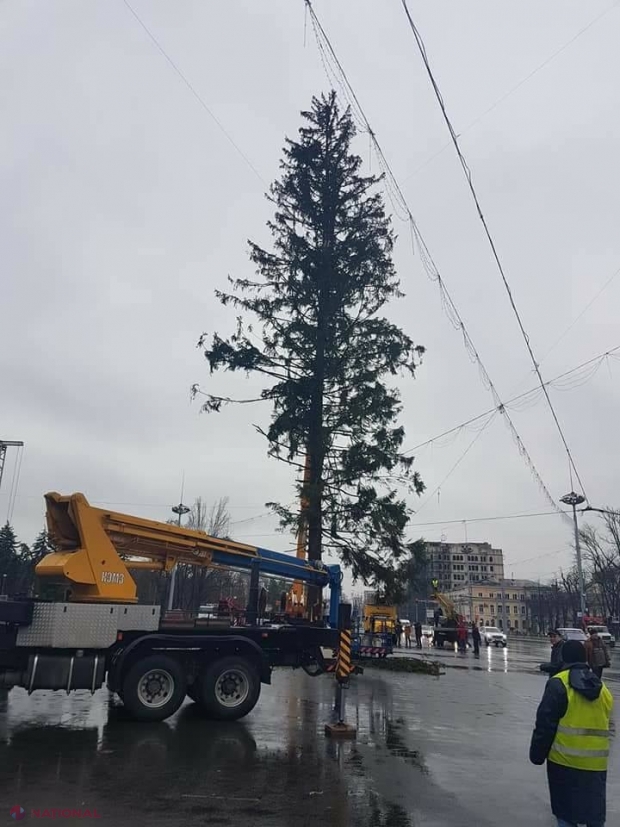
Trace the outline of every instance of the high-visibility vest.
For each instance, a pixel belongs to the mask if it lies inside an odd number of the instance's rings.
[[[564,670],[550,680],[561,680],[567,692],[568,704],[566,713],[559,722],[555,738],[548,756],[549,761],[568,767],[589,771],[606,771],[609,752],[609,721],[614,699],[604,683],[598,699],[590,701],[570,686],[569,677],[569,670]]]

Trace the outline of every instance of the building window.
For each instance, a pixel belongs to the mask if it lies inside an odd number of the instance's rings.
[[[517,594],[513,594],[512,597],[512,598],[514,601],[518,600],[518,598]]]
[[[494,598],[494,593],[489,593],[489,598],[492,599]]]
[[[524,604],[522,607],[521,605],[521,614],[524,615],[526,614],[526,608]]]
[[[514,614],[518,614],[518,606],[515,605],[513,608],[514,610]]]
[[[494,567],[492,566],[490,566],[490,571],[493,572],[494,572]]]
[[[481,598],[483,597],[483,593],[478,593],[478,597]]]
[[[525,601],[525,594],[521,594],[520,596],[520,600],[523,601]]]
[[[478,610],[479,610],[479,614],[482,615],[484,612],[484,607],[483,605],[479,605]]]
[[[503,608],[501,604],[498,604],[497,607],[497,613],[499,614],[503,614]]]
[[[515,630],[518,630],[519,626],[518,620],[515,620],[514,622],[514,626]]]
[[[494,614],[494,606],[492,603],[490,606],[490,612],[493,616]]]

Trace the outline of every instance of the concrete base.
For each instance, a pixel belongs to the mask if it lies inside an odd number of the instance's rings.
[[[355,727],[349,724],[343,723],[331,723],[325,725],[325,735],[331,737],[349,739],[355,739],[357,731]]]

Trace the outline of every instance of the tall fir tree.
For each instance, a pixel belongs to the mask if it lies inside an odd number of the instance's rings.
[[[55,545],[52,537],[44,527],[37,536],[30,549],[30,561],[34,566],[48,554],[55,551]]]
[[[283,151],[280,180],[273,184],[269,193],[276,212],[268,225],[274,241],[270,251],[250,241],[250,258],[257,268],[258,280],[234,279],[230,293],[216,292],[221,302],[240,310],[236,331],[227,338],[203,335],[199,342],[213,372],[220,369],[261,374],[266,383],[260,397],[273,403],[272,420],[266,433],[269,454],[307,471],[299,488],[301,511],[273,503],[284,527],[295,528],[302,520],[308,527],[308,559],[320,561],[324,549],[337,553],[357,578],[392,580],[398,558],[405,552],[404,531],[410,514],[398,484],[420,494],[424,483],[412,468],[413,458],[402,454],[404,428],[396,423],[401,409],[400,393],[384,381],[399,374],[413,375],[424,349],[379,313],[390,299],[402,296],[392,259],[394,236],[378,187],[378,177],[361,175],[361,158],[351,150],[355,127],[349,110],[340,110],[334,92],[313,100],[311,110],[301,113],[304,121],[297,140],[287,140]],[[204,409],[217,412],[229,399],[208,393]],[[257,336],[245,319],[246,312],[258,321]]]
[[[19,575],[20,562],[19,553],[19,544],[14,530],[11,524],[7,521],[0,529],[0,589],[9,595],[14,592]]]

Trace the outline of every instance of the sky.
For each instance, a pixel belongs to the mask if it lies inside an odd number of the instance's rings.
[[[331,89],[302,0],[175,0],[20,0],[0,4],[0,91],[4,124],[0,140],[0,247],[2,251],[0,307],[0,438],[25,441],[15,505],[9,504],[17,452],[9,451],[0,498],[0,521],[10,516],[21,540],[30,542],[42,527],[45,491],[82,492],[95,504],[163,520],[178,500],[229,498],[233,537],[280,550],[293,548],[263,504],[294,501],[294,477],[288,467],[266,457],[266,444],[253,426],[268,422],[269,408],[241,406],[206,415],[189,395],[192,383],[221,395],[248,396],[261,387],[255,378],[210,374],[196,343],[201,333],[232,332],[235,311],[221,307],[213,294],[229,277],[252,277],[247,239],[269,245],[267,185],[277,177],[284,136],[294,137],[312,96]],[[618,212],[620,122],[615,114],[620,63],[620,2],[570,0],[471,0],[467,3],[424,0],[409,4],[470,167],[483,209],[544,379],[550,379],[620,344],[617,310],[620,299]],[[313,6],[339,57],[502,401],[536,385],[533,368],[399,0],[315,0]],[[504,550],[507,576],[547,579],[572,562],[570,524],[550,508],[499,414],[479,434],[474,425],[414,452],[427,492],[414,500],[410,539],[487,541]],[[387,311],[427,352],[414,380],[400,380],[407,448],[412,448],[493,407],[493,400],[442,307],[438,286],[428,279],[405,224],[395,216],[395,261],[405,296]],[[550,394],[592,506],[620,505],[617,433],[620,363],[611,357]],[[539,396],[510,415],[541,477],[556,499],[572,489],[567,457],[549,410]],[[379,171],[367,134],[359,133],[355,146],[369,172]]]

